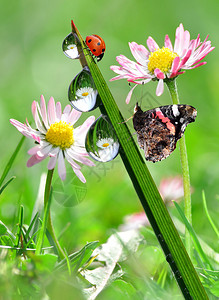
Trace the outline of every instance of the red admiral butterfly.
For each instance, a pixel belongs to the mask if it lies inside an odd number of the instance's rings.
[[[173,152],[176,147],[176,143],[182,136],[184,132],[186,127],[189,123],[194,122],[197,115],[197,112],[195,108],[189,105],[171,105],[163,106],[156,108],[143,112],[137,102],[134,111],[133,122],[134,128],[137,133],[137,138],[140,148],[144,150],[146,160],[154,162],[160,161],[166,158]]]

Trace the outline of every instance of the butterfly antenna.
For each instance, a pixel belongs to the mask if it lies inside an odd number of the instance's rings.
[[[127,122],[134,117],[132,115],[131,117],[122,122],[121,122],[117,124],[122,124]]]

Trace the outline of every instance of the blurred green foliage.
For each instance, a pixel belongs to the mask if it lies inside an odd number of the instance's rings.
[[[27,117],[32,122],[31,105],[33,100],[38,100],[43,93],[47,101],[51,95],[64,106],[68,104],[67,93],[68,87],[72,79],[82,69],[78,61],[72,61],[64,56],[61,49],[62,41],[71,30],[70,22],[72,18],[84,37],[91,34],[97,34],[104,38],[106,45],[106,53],[99,66],[107,82],[114,74],[108,67],[116,63],[115,57],[121,53],[132,59],[128,44],[131,40],[144,45],[148,36],[152,36],[160,46],[162,45],[167,32],[173,42],[176,28],[182,22],[185,29],[189,30],[193,39],[200,33],[202,42],[208,34],[216,49],[205,58],[207,65],[187,72],[177,79],[179,94],[181,103],[193,105],[198,111],[197,121],[186,129],[186,138],[190,169],[191,181],[194,191],[192,197],[193,225],[196,232],[218,252],[219,245],[215,243],[215,235],[208,222],[202,203],[201,190],[205,190],[208,208],[213,220],[217,223],[219,210],[219,133],[219,90],[217,85],[219,81],[219,69],[218,48],[219,44],[218,27],[218,0],[192,1],[187,0],[178,2],[172,0],[162,1],[128,0],[95,1],[43,0],[33,1],[21,0],[2,3],[0,13],[0,27],[1,39],[0,56],[1,88],[0,99],[1,159],[0,168],[3,169],[21,137],[17,131],[9,122],[10,117],[24,122]],[[87,181],[85,186],[86,194],[78,205],[63,205],[54,199],[52,206],[52,215],[56,232],[61,233],[66,228],[61,239],[63,246],[70,252],[81,247],[88,241],[98,240],[105,242],[113,228],[117,228],[123,221],[124,215],[143,210],[119,156],[113,161],[105,164],[97,163],[96,168],[82,167]],[[37,196],[41,174],[46,171],[47,161],[29,169],[25,167],[28,156],[27,151],[32,145],[30,141],[26,140],[9,175],[17,177],[3,192],[0,199],[0,219],[11,229],[16,228],[16,223],[19,204],[23,204],[25,208],[25,222],[30,223],[31,215]],[[125,99],[130,88],[126,81],[109,82],[109,86],[125,118],[132,116],[135,100],[142,101],[142,107],[146,109],[171,103],[167,90],[159,98],[155,96],[156,85],[152,82],[137,89],[129,105],[125,105]],[[155,164],[147,163],[157,185],[163,177],[181,174],[178,148],[174,153],[166,160]],[[78,124],[93,113],[97,118],[101,112],[97,109],[92,113],[84,113]],[[172,215],[179,215],[172,207]],[[132,128],[132,121],[128,121],[130,128]]]

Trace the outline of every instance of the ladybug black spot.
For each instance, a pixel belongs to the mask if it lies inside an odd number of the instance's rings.
[[[96,52],[96,49],[91,50],[94,52]]]
[[[97,43],[98,47],[101,43],[99,42]]]
[[[92,40],[93,39],[90,39],[86,42],[90,43]]]
[[[102,52],[105,52],[105,48],[104,49],[103,47]]]

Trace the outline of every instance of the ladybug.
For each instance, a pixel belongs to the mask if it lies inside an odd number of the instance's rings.
[[[100,61],[103,57],[105,50],[105,43],[103,39],[100,36],[96,35],[91,35],[86,37],[86,44],[94,56],[97,57],[97,61]]]

